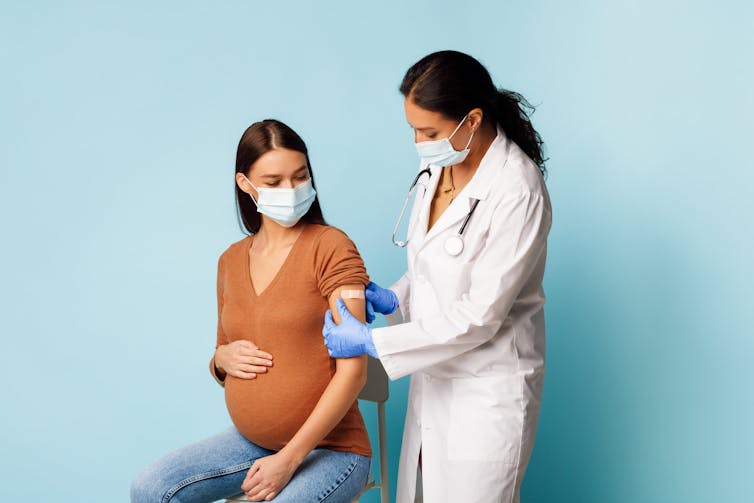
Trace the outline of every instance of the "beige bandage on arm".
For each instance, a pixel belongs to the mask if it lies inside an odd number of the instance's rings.
[[[342,290],[340,293],[340,297],[343,299],[365,299],[365,294],[363,290]]]

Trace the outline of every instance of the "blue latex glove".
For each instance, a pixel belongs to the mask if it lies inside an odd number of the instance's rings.
[[[370,282],[367,287],[365,292],[366,300],[366,317],[368,323],[372,323],[375,318],[375,311],[384,315],[392,314],[398,306],[398,299],[396,295],[392,290],[382,288],[374,282]]]
[[[333,320],[331,310],[327,310],[322,331],[329,354],[334,358],[348,358],[368,354],[374,358],[378,357],[373,341],[371,328],[352,316],[342,299],[338,298],[336,302],[341,321],[339,326]]]

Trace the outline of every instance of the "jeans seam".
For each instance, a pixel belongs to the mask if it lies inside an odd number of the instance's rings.
[[[247,462],[222,469],[195,475],[183,480],[168,490],[162,499],[162,503],[168,503],[173,496],[181,489],[191,484],[199,481],[217,477],[237,472],[251,467],[252,462]]]
[[[351,475],[354,471],[360,461],[361,457],[357,455],[354,460],[350,463],[345,472],[340,475],[333,484],[326,489],[318,498],[318,502],[321,503],[328,499],[340,486],[342,486]]]

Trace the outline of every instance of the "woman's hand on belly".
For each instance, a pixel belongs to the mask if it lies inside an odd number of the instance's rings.
[[[241,486],[250,501],[269,501],[279,494],[280,492],[290,480],[300,463],[282,451],[272,455],[257,459],[250,468]]]
[[[215,366],[224,374],[243,379],[252,379],[256,378],[257,374],[267,372],[268,368],[272,366],[272,355],[259,349],[256,345],[249,341],[245,340],[238,340],[225,345],[218,346],[216,350],[214,358]]]

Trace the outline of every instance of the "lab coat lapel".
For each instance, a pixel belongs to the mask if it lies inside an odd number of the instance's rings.
[[[450,205],[442,214],[432,227],[427,233],[423,243],[425,244],[442,232],[456,224],[460,225],[461,221],[468,213],[471,207],[471,202],[468,195],[460,195],[454,199]]]
[[[426,238],[429,215],[432,198],[439,182],[439,178],[440,168],[434,166],[430,166],[431,175],[427,183],[427,188],[420,201],[420,207],[416,225],[410,231],[411,239],[416,241],[414,244],[420,247]],[[420,187],[418,190],[421,191]]]
[[[430,203],[439,180],[439,170],[437,176],[433,175],[435,179],[433,189],[428,191],[425,201],[425,208],[423,208],[423,218],[419,221],[426,235],[422,241],[422,247],[449,228],[460,227],[462,221],[468,214],[471,208],[473,199],[485,200],[489,193],[491,183],[497,172],[504,164],[507,157],[507,139],[500,129],[498,133],[483,157],[477,170],[473,177],[443,213],[427,233],[426,228],[428,223]]]

